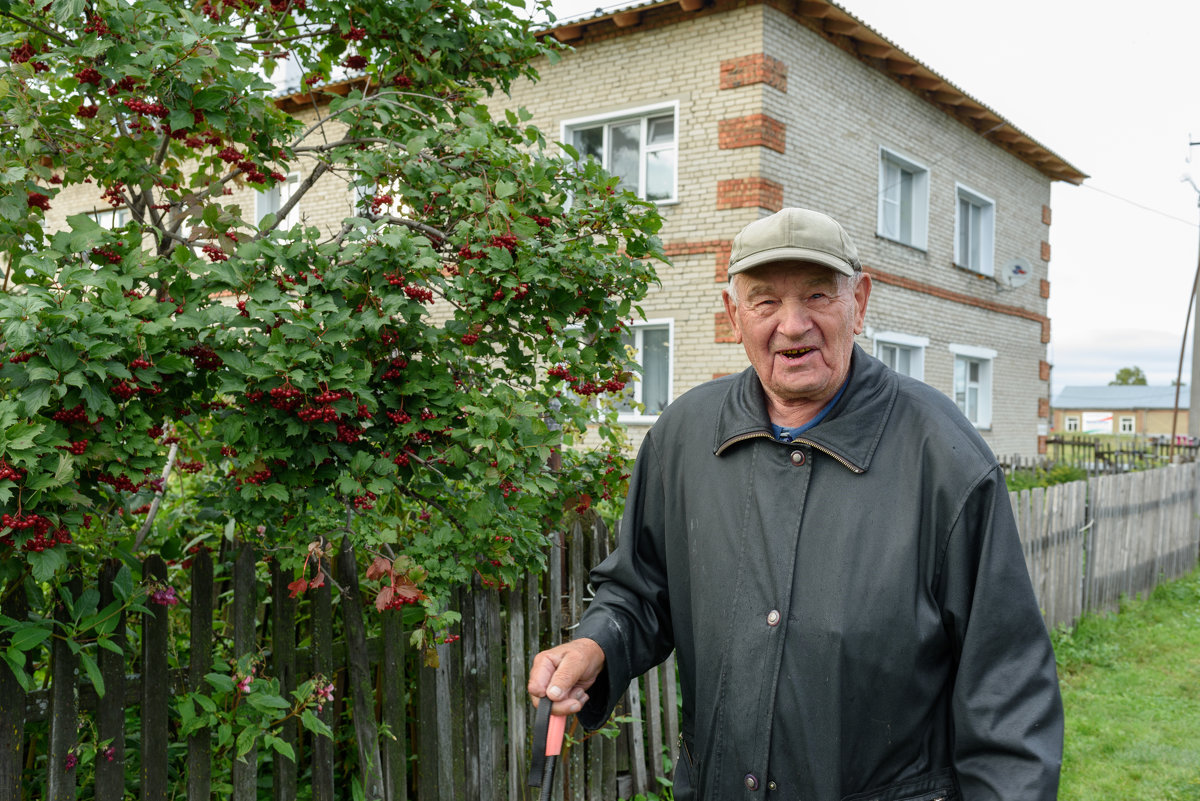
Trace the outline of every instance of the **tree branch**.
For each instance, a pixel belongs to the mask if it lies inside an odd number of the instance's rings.
[[[0,16],[7,17],[31,29],[36,30],[53,39],[60,43],[65,44],[69,43],[69,39],[51,30],[24,19],[7,11],[0,10]]]

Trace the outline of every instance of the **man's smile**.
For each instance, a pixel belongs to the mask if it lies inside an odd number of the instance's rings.
[[[790,360],[800,359],[809,353],[815,350],[815,348],[809,347],[797,347],[778,351],[778,354],[783,357]]]

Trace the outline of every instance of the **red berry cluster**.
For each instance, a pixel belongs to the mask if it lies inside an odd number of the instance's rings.
[[[518,240],[517,236],[513,234],[505,234],[503,235],[494,235],[489,239],[488,246],[495,248],[502,248],[507,250],[514,255],[517,247]]]
[[[125,106],[131,111],[138,114],[163,119],[169,115],[170,111],[165,105],[159,102],[150,102],[137,98],[128,98],[122,101]]]
[[[412,299],[422,303],[431,303],[433,300],[433,294],[432,290],[426,287],[421,287],[410,285],[406,285],[403,290],[407,296]]]
[[[414,595],[410,596],[406,593],[401,593],[397,592],[392,595],[390,602],[380,611],[391,609],[392,610],[400,610],[406,605],[411,604],[415,604],[420,600],[420,596]]]
[[[236,457],[238,453],[236,449],[230,446],[222,446],[220,450],[222,456],[231,457]]]
[[[111,186],[107,186],[100,197],[116,209],[125,205],[125,199],[122,193],[124,187],[124,183],[120,181],[116,181]]]
[[[251,474],[244,479],[237,479],[237,484],[240,488],[243,484],[261,485],[267,482],[270,478],[272,474],[269,469],[265,469]]]
[[[406,424],[411,421],[411,417],[406,413],[402,411],[389,411],[386,412],[386,416],[396,425],[401,425]]]
[[[367,58],[361,55],[353,55],[346,58],[342,63],[347,69],[356,70],[362,70],[367,66],[368,62]]]
[[[360,511],[374,509],[374,503],[377,499],[376,494],[366,490],[365,494],[353,497],[353,504],[355,509]]]
[[[178,468],[185,473],[194,474],[200,472],[204,466],[204,462],[199,460],[191,461],[181,460],[178,464]]]
[[[30,42],[26,41],[16,47],[12,48],[10,52],[10,60],[14,63],[26,63],[35,55],[35,51]]]
[[[478,334],[470,333],[462,336],[461,339],[461,344],[469,346],[475,344],[479,338]]]
[[[220,248],[211,244],[206,244],[202,246],[202,251],[206,254],[212,263],[228,260],[228,255]]]
[[[307,405],[297,409],[296,414],[302,421],[310,423],[319,422],[333,422],[339,418],[338,412],[330,405]]]
[[[221,357],[216,353],[214,349],[207,345],[198,344],[181,350],[180,353],[191,358],[198,369],[213,371],[219,368],[223,363]]]
[[[130,370],[147,369],[153,366],[151,362],[142,357],[137,357],[130,362],[128,366]]]
[[[359,419],[372,419],[374,416],[367,404],[358,404],[355,416]]]
[[[547,227],[552,224],[552,220],[548,217],[535,215],[531,215],[531,219],[535,221],[540,227]]]
[[[100,73],[95,69],[91,67],[86,67],[77,72],[74,77],[82,84],[89,84],[99,86],[103,79]]]
[[[69,425],[75,422],[88,424],[88,416],[82,403],[70,409],[60,409],[52,414],[51,418],[59,422]]]
[[[401,378],[401,371],[407,367],[408,361],[401,357],[393,357],[389,363],[389,369],[384,372],[381,376],[383,380],[391,380]]]
[[[127,401],[138,393],[138,387],[129,383],[122,378],[114,384],[110,389],[110,395],[118,398],[123,401]]]
[[[408,76],[401,74],[397,74],[392,80],[393,85],[402,88],[410,88],[413,84],[412,79]]]
[[[274,408],[285,411],[290,411],[296,407],[301,401],[304,393],[289,384],[285,384],[268,391],[271,397],[270,404]]]
[[[86,451],[89,440],[83,438],[82,440],[70,442],[68,446],[57,446],[58,449],[68,451],[74,455],[83,455]]]
[[[0,481],[8,480],[17,481],[23,478],[26,474],[25,470],[9,464],[6,460],[0,459]]]
[[[578,384],[572,390],[582,396],[596,395],[606,392],[620,392],[627,385],[623,381],[613,378],[600,383],[588,381]]]
[[[264,397],[265,393],[260,390],[253,390],[245,393],[246,402],[242,406],[249,405],[258,403]]]
[[[93,14],[89,16],[89,23],[84,29],[84,33],[93,33],[98,37],[102,37],[110,33],[110,29],[99,15]]]
[[[9,363],[16,364],[26,362],[34,355],[32,352],[19,352],[9,358]]]
[[[347,444],[351,444],[359,440],[362,433],[361,429],[348,423],[343,422],[339,422],[337,426],[337,441]]]
[[[120,264],[123,260],[123,256],[107,246],[99,246],[90,251],[90,256],[97,260],[102,259],[106,261],[110,264]]]
[[[475,251],[468,246],[464,246],[459,249],[458,254],[459,258],[465,261],[466,260],[481,259],[486,255],[480,251]]]
[[[370,210],[372,214],[379,214],[382,208],[389,205],[393,202],[393,197],[388,194],[382,194],[372,197],[370,204]]]
[[[46,211],[50,210],[49,198],[45,194],[31,191],[27,193],[27,205],[32,208],[36,207]]]
[[[341,38],[348,41],[361,41],[365,36],[367,32],[365,28],[360,28],[351,26],[350,31],[341,35]]]
[[[117,491],[134,492],[139,488],[145,483],[135,484],[126,476],[116,476],[106,473],[102,473],[97,476],[97,483],[107,484]]]
[[[52,535],[47,537],[44,531],[36,531],[33,536],[26,540],[23,546],[24,550],[30,552],[41,552],[59,545],[68,545],[73,543],[71,535],[65,527],[60,527],[54,531]],[[40,518],[43,522],[46,518]]]
[[[146,432],[151,438],[156,439],[162,436],[164,430],[161,425],[155,425],[148,428]]]
[[[99,106],[95,104],[80,104],[76,112],[76,117],[83,119],[91,119],[96,117],[99,110]]]

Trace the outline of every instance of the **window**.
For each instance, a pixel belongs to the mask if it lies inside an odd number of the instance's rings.
[[[1119,419],[1119,433],[1124,434],[1131,434],[1135,433],[1135,418],[1132,416],[1121,416]]]
[[[928,338],[908,335],[896,332],[882,332],[874,334],[875,356],[896,372],[923,381],[924,363],[924,351],[929,343]]]
[[[277,214],[287,203],[291,198],[299,183],[299,175],[294,173],[288,175],[286,179],[277,183],[272,187],[257,194],[256,203],[256,220],[259,224],[267,214]],[[281,221],[278,227],[283,230],[288,230],[300,221],[299,203],[291,208],[285,219]]]
[[[886,149],[881,149],[879,179],[878,232],[880,236],[924,250],[927,246],[929,177],[928,168]]]
[[[94,219],[103,228],[112,230],[123,226],[129,221],[130,217],[128,209],[124,207],[114,209],[93,212]]]
[[[669,203],[676,199],[677,157],[677,106],[673,106],[635,110],[619,117],[581,119],[564,123],[564,137],[578,152],[581,158],[593,157],[609,172],[620,179],[620,188],[631,190],[644,199]]]
[[[1067,416],[1065,419],[1065,428],[1067,432],[1080,432],[1080,418],[1077,416]]]
[[[634,326],[624,337],[626,347],[632,351],[634,360],[641,366],[642,372],[632,377],[616,404],[620,419],[631,422],[654,419],[664,410],[671,397],[672,364],[671,353],[672,328],[671,321],[650,321],[646,324]]]
[[[961,345],[950,345],[950,351],[955,354],[954,367],[954,400],[969,421],[979,428],[987,428],[991,426],[992,398],[992,366],[998,352],[992,349]]]
[[[995,224],[995,205],[993,201],[961,185],[957,185],[957,203],[955,241],[955,265],[989,276],[993,274],[994,228]]]

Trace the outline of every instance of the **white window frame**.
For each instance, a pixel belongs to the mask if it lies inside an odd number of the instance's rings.
[[[300,182],[299,173],[289,173],[284,180],[267,189],[256,193],[256,224],[261,224],[262,219],[268,214],[277,213],[289,201]],[[289,230],[300,222],[300,206],[298,202],[290,211],[284,220],[275,227],[279,230]]]
[[[644,369],[644,358],[641,333],[648,329],[660,329],[665,327],[667,332],[667,378],[666,405],[670,404],[674,396],[673,380],[675,364],[674,351],[674,318],[655,318],[631,324],[629,329],[634,335],[635,362]],[[618,422],[637,424],[642,423],[651,424],[658,420],[659,413],[651,413],[618,411]],[[634,373],[629,383],[633,391],[633,400],[640,404],[642,400],[642,390],[641,373]]]
[[[910,371],[909,376],[924,382],[924,353],[930,342],[928,337],[916,336],[898,332],[886,331],[873,334],[875,356],[882,359],[881,351],[884,347],[891,346],[908,350],[910,354]]]
[[[881,146],[879,150],[879,182],[877,220],[877,234],[881,237],[925,251],[928,246],[929,201],[930,172],[927,167],[893,150]],[[900,229],[905,199],[901,173],[907,173],[911,176],[907,200],[910,206],[910,231],[907,238]]]
[[[996,205],[994,200],[956,181],[955,209],[954,262],[956,266],[987,276],[994,275],[994,264]],[[970,206],[980,217],[979,221],[978,248],[963,249],[963,239],[969,228],[963,228],[969,223],[963,219],[962,208],[964,203]],[[978,255],[973,257],[969,250],[978,250]]]
[[[1077,415],[1070,415],[1065,416],[1064,427],[1066,432],[1071,433],[1078,433],[1081,429],[1081,418]]]
[[[100,226],[105,229],[112,230],[123,226],[129,221],[130,216],[128,207],[123,206],[111,209],[93,212],[93,217]]]
[[[999,352],[994,349],[968,345],[950,344],[949,349],[954,356],[954,375],[950,396],[976,428],[987,429],[991,427],[992,421],[994,382],[994,362]],[[978,392],[978,405],[976,419],[971,419],[967,412],[965,400],[960,403],[958,380],[960,362],[965,366],[973,362],[980,365],[979,378],[976,388]]]
[[[608,157],[609,133],[610,125],[641,119],[639,169],[637,178],[636,193],[640,198],[645,199],[645,193],[648,155],[657,152],[673,151],[675,157],[672,181],[669,197],[654,200],[655,204],[664,205],[678,203],[678,190],[680,155],[680,124],[678,100],[673,102],[638,107],[606,114],[593,115],[565,120],[561,124],[561,142],[572,143],[573,135],[577,130],[604,126],[602,166],[609,170]],[[647,146],[648,120],[668,115],[673,119],[674,138],[670,144]]]
[[[1118,433],[1123,434],[1132,434],[1136,433],[1136,424],[1135,417],[1131,415],[1121,415],[1118,420]]]

